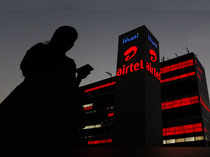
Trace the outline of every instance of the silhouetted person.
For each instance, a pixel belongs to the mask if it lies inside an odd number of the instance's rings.
[[[78,127],[81,125],[82,121],[81,105],[84,98],[85,98],[79,90],[79,84],[90,72],[90,70],[85,69],[77,71],[75,62],[70,58],[66,56],[66,52],[72,48],[78,36],[77,32],[72,26],[62,26],[57,29],[48,43],[39,43],[28,50],[21,63],[20,67],[25,80],[2,102],[1,107],[5,114],[4,119],[6,123],[7,131],[4,138],[8,138],[11,143],[18,144],[23,143],[23,145],[36,150],[44,149],[48,149],[52,151],[61,149],[66,150],[70,148],[74,145],[78,144],[79,136],[77,132]]]

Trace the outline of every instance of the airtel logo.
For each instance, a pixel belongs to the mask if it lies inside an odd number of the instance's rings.
[[[123,55],[125,56],[125,61],[127,62],[135,56],[138,50],[138,47],[136,46],[132,46],[126,50]],[[156,52],[152,49],[150,49],[149,52],[150,56],[150,60],[153,62],[156,62],[157,60],[157,56]]]
[[[131,47],[124,52],[125,59],[126,63],[128,61],[135,56],[138,50],[138,47],[134,46]]]
[[[157,60],[157,55],[155,51],[151,49],[149,51],[150,56],[150,60],[153,62],[156,62]]]

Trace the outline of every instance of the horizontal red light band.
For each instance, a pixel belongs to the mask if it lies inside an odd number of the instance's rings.
[[[184,78],[189,77],[195,75],[195,72],[192,72],[188,73],[177,76],[166,79],[162,80],[160,80],[160,83],[164,83],[174,81],[175,80]]]
[[[104,139],[106,140],[102,140],[88,141],[88,143],[89,145],[98,144],[111,143],[112,143],[112,139]]]
[[[87,89],[84,91],[85,93],[97,90],[103,88],[111,86],[116,84],[118,82],[113,81],[115,82],[112,82],[102,85],[88,89]]]
[[[192,58],[191,60],[189,60],[175,64],[168,66],[166,66],[162,68],[160,68],[160,72],[161,74],[166,73],[171,71],[175,71],[176,70],[181,69],[194,65],[193,60]]]
[[[190,124],[179,126],[172,127],[168,128],[163,128],[163,136],[169,136],[176,135],[185,134],[194,133],[201,132],[203,131],[202,124],[203,123],[196,123],[194,124]]]
[[[113,117],[114,115],[113,111],[112,113],[108,113],[108,117]]]
[[[168,102],[165,102],[161,103],[161,106],[162,110],[170,109],[175,108],[186,106],[194,104],[199,103],[199,97],[197,96],[192,97],[184,98]]]
[[[90,106],[82,108],[86,111],[94,109],[93,108],[93,106]]]
[[[200,98],[200,102],[203,107],[209,112],[210,112],[210,110],[207,105],[206,105],[201,97]]]

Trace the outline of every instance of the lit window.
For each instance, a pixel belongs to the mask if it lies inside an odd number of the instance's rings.
[[[177,138],[179,139],[175,139],[175,143],[181,143],[185,141],[185,139],[183,138]]]
[[[163,144],[166,144],[166,140],[163,140]]]
[[[99,128],[103,126],[101,124],[97,124],[95,125],[90,125],[86,126],[83,128],[84,130],[87,129]]]
[[[195,139],[195,141],[200,141],[204,140],[204,136],[196,136]]]
[[[83,109],[86,111],[94,109],[93,108],[93,104],[85,104],[87,105],[83,105]]]
[[[170,139],[165,141],[167,142],[165,143],[170,144],[175,143],[175,139]]]
[[[186,137],[185,140],[185,142],[190,142],[195,141],[195,138],[193,137]]]

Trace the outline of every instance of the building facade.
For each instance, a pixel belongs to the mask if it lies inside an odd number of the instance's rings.
[[[188,53],[188,54],[171,59],[160,63],[160,67],[161,79],[160,83],[161,85],[161,103],[163,123],[163,145],[196,145],[205,146],[209,144],[210,109],[208,92],[205,74],[204,68],[203,67],[194,53]]]
[[[138,145],[161,145],[161,131],[162,127],[161,122],[160,93],[160,74],[158,66],[159,66],[159,45],[157,40],[144,25],[119,36],[118,55],[116,77],[104,80],[80,88],[94,100],[83,104],[87,116],[87,124],[82,127],[81,136],[84,144],[97,144],[110,143],[118,145],[125,145],[129,146]]]

